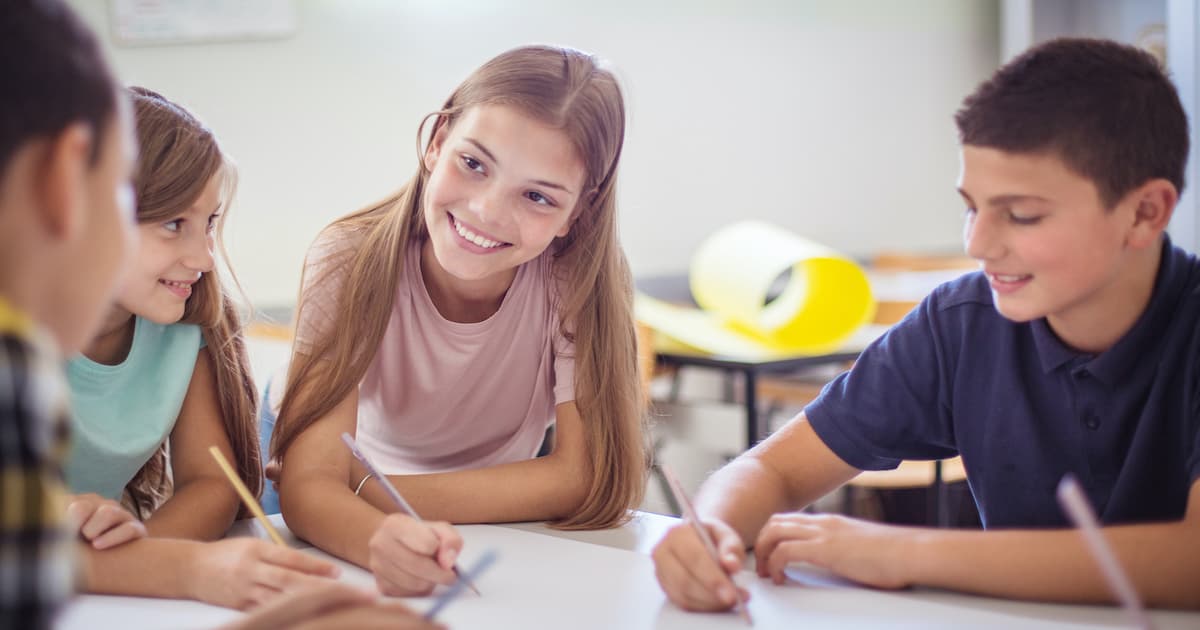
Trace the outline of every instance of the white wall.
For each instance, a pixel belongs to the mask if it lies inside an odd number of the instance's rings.
[[[1178,204],[1170,226],[1173,242],[1193,252],[1200,252],[1200,197],[1195,190],[1200,181],[1200,122],[1197,117],[1200,112],[1200,8],[1194,0],[1168,0],[1168,64],[1190,122],[1190,143],[1189,160],[1185,176],[1185,187]]]
[[[415,131],[421,116],[435,108],[473,67],[506,48],[528,42],[561,43],[597,52],[613,61],[624,83],[631,118],[620,182],[622,240],[637,275],[680,271],[706,233],[741,217],[766,219],[857,256],[882,248],[957,249],[962,208],[953,190],[958,156],[951,117],[962,97],[991,72],[999,58],[997,7],[993,0],[826,0],[592,0],[298,0],[300,27],[295,37],[273,41],[145,47],[113,47],[107,1],[70,1],[103,34],[123,81],[148,86],[188,105],[214,128],[241,168],[241,186],[227,234],[233,262],[251,298],[261,307],[294,301],[303,253],[317,231],[335,217],[385,195],[407,178],[415,166]]]

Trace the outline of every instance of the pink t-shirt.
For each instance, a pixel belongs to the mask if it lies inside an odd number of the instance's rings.
[[[429,297],[420,270],[420,243],[408,246],[391,316],[379,348],[360,384],[356,441],[386,474],[409,474],[483,467],[530,459],[537,453],[547,428],[554,422],[556,404],[574,400],[574,347],[561,333],[551,275],[552,258],[549,251],[521,266],[498,311],[482,323],[456,323],[442,317]],[[328,230],[317,239],[306,258],[304,294],[308,305],[297,324],[296,347],[301,351],[331,327],[346,269],[331,272],[359,246],[363,233]]]

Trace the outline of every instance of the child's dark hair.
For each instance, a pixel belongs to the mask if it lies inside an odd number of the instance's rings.
[[[1177,92],[1158,61],[1148,53],[1131,46],[1104,40],[1063,38],[1038,45],[1010,61],[967,97],[955,117],[962,145],[993,148],[1012,153],[1054,153],[1072,169],[1093,181],[1105,206],[1111,208],[1128,192],[1153,178],[1167,179],[1182,193],[1189,145],[1187,119]]]
[[[33,139],[53,137],[75,122],[85,122],[92,128],[95,139],[92,150],[93,161],[98,158],[105,130],[116,108],[119,89],[93,34],[65,4],[58,0],[4,0],[0,16],[0,98],[0,173],[4,170],[19,148]]]

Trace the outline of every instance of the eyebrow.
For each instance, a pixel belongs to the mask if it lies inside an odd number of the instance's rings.
[[[215,207],[210,211],[205,212],[205,208],[203,208],[197,204],[194,204],[184,211],[180,213],[179,217],[189,212],[196,211],[200,211],[206,214],[211,215],[219,213],[222,209],[224,205],[224,201],[218,201]]]
[[[1033,201],[1047,203],[1051,200],[1035,195],[1008,194],[990,198],[987,200],[988,206],[1005,206],[1014,204],[1025,201]],[[968,203],[975,204],[974,200],[962,188],[956,190]]]
[[[495,164],[500,165],[500,163],[487,147],[475,139],[469,137],[464,139],[473,145],[477,148],[490,160]],[[560,184],[545,180],[532,180],[532,183],[542,186],[555,189],[560,190],[569,194],[573,194],[571,190]]]

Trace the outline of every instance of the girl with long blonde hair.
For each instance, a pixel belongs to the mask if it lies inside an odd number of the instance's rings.
[[[73,402],[72,449],[65,465],[68,485],[76,497],[68,510],[81,525],[79,534],[88,541],[85,586],[94,592],[198,599],[227,607],[250,608],[285,592],[310,587],[337,572],[333,565],[258,539],[220,540],[239,513],[240,500],[207,450],[216,445],[255,494],[261,491],[262,477],[256,420],[256,393],[249,368],[237,306],[223,289],[214,258],[236,174],[211,131],[185,109],[151,90],[130,88],[140,158],[133,179],[140,244],[99,333],[67,367]]]
[[[399,513],[378,484],[369,482],[338,436],[348,431],[423,517],[457,523],[545,520],[560,528],[602,528],[620,524],[641,500],[647,467],[643,403],[637,368],[630,274],[617,237],[615,189],[626,119],[617,79],[591,55],[562,47],[528,46],[504,52],[475,71],[426,122],[430,131],[415,174],[395,195],[334,222],[319,235],[306,260],[292,358],[272,440],[272,455],[280,460],[280,505],[291,529],[323,549],[372,570],[384,594],[420,593],[454,579],[450,568],[462,542],[446,523],[420,524]],[[535,458],[549,432],[548,454]]]

